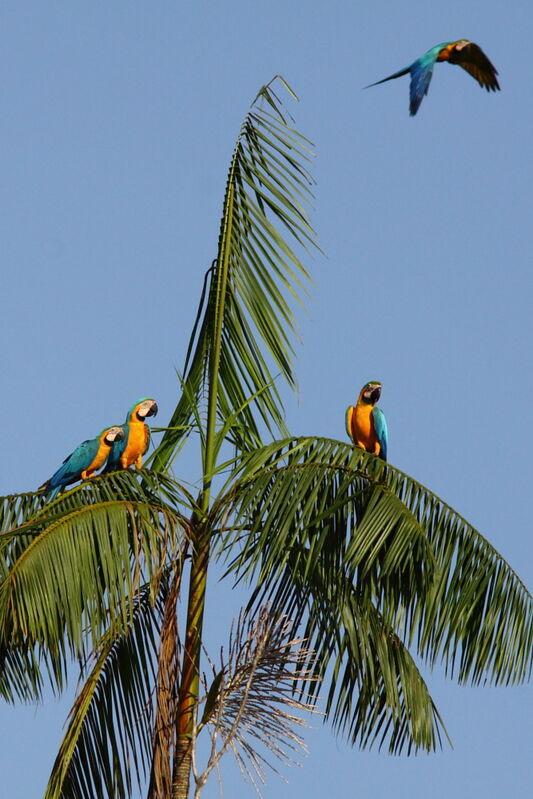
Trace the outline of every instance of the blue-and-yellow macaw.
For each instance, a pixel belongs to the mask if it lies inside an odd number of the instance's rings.
[[[129,410],[123,427],[125,434],[123,439],[115,443],[108,458],[104,473],[107,473],[127,468],[134,463],[138,470],[142,467],[142,457],[148,449],[150,438],[149,428],[144,424],[146,417],[157,415],[158,408],[157,403],[152,398],[146,398],[137,401]]]
[[[381,395],[382,385],[379,381],[370,381],[361,388],[356,406],[349,406],[346,413],[346,430],[355,445],[378,456],[386,461],[387,457],[388,433],[386,419],[381,409],[376,407]]]
[[[82,442],[63,462],[63,463],[50,479],[39,487],[47,492],[51,491],[50,499],[53,500],[64,487],[80,479],[84,480],[90,478],[105,462],[114,443],[124,439],[124,429],[120,426],[113,426],[104,429],[96,438]]]
[[[377,82],[370,84],[371,87],[410,73],[411,78],[410,83],[410,115],[414,116],[429,88],[435,63],[445,61],[451,64],[456,64],[460,66],[476,79],[480,85],[488,91],[495,91],[500,89],[497,77],[498,73],[494,66],[478,45],[466,39],[462,39],[454,42],[447,42],[439,44],[429,50],[409,66]]]

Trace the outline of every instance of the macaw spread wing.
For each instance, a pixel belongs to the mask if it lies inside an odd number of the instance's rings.
[[[460,42],[456,46],[450,53],[449,58],[449,62],[460,66],[472,76],[476,79],[478,83],[488,91],[496,91],[500,89],[497,77],[498,72],[494,66],[479,46],[472,42]]]
[[[434,61],[424,64],[419,61],[414,62],[411,68],[410,95],[410,112],[411,116],[415,115],[424,97],[428,92],[433,72]]]

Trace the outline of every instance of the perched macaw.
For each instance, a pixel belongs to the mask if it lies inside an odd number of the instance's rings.
[[[355,445],[378,456],[386,461],[387,457],[388,431],[385,417],[381,409],[375,406],[381,396],[382,384],[377,381],[370,381],[361,388],[356,406],[349,406],[346,413],[346,430]]]
[[[460,66],[476,79],[480,85],[488,91],[495,91],[500,89],[497,77],[498,73],[494,66],[478,45],[465,39],[452,42],[441,43],[432,48],[406,68],[370,85],[374,86],[410,73],[410,116],[415,115],[424,97],[428,92],[435,62],[446,61]]]
[[[157,403],[152,398],[145,398],[138,401],[129,409],[124,426],[125,437],[114,444],[103,473],[107,473],[127,468],[134,463],[138,470],[142,467],[142,457],[148,449],[150,438],[149,428],[144,423],[145,417],[156,416],[158,409]]]
[[[114,443],[124,439],[124,429],[120,426],[113,426],[104,429],[96,438],[82,442],[63,462],[63,463],[53,476],[40,486],[40,490],[51,491],[50,499],[53,500],[64,487],[80,479],[84,480],[90,478],[105,462]]]

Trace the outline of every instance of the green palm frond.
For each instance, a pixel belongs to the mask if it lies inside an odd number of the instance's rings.
[[[0,664],[19,667],[19,682],[24,664],[33,666],[26,678],[27,686],[41,682],[40,673],[35,670],[35,657],[45,660],[58,688],[62,686],[67,653],[84,659],[88,643],[97,641],[112,618],[115,624],[127,624],[135,594],[141,584],[150,580],[153,597],[157,593],[159,582],[169,559],[179,558],[182,546],[187,539],[188,522],[160,493],[175,494],[177,485],[166,478],[163,483],[155,476],[145,472],[140,484],[132,474],[121,473],[87,483],[42,508],[20,526],[0,536],[0,565],[3,578],[0,584]],[[12,649],[20,647],[26,658],[13,662]],[[116,498],[121,490],[124,498]],[[159,487],[160,495],[154,493]]]
[[[241,577],[253,572],[259,584],[272,586],[280,580],[292,582],[290,575],[298,576],[302,585],[310,584],[317,569],[324,573],[320,580],[329,579],[334,590],[339,568],[366,595],[380,604],[381,612],[395,616],[399,603],[404,605],[415,602],[429,590],[437,563],[424,530],[412,513],[388,487],[381,461],[341,443],[340,458],[331,452],[333,441],[316,439],[301,439],[294,441],[279,442],[256,452],[243,466],[242,475],[231,489],[235,494],[238,523],[225,539],[224,546],[242,540],[232,567]],[[292,618],[295,610],[286,610]]]
[[[337,574],[337,594],[329,601],[311,596],[308,605],[309,610],[304,631],[314,654],[308,666],[317,677],[317,682],[311,688],[309,699],[313,701],[322,683],[329,686],[327,693],[326,714],[337,731],[361,747],[386,746],[390,754],[399,754],[405,750],[409,754],[418,750],[433,751],[442,745],[442,737],[447,735],[442,721],[416,664],[396,632],[387,625],[372,603],[351,585],[342,574]],[[336,633],[333,646],[330,631],[333,622]]]
[[[143,586],[134,597],[131,614],[125,627],[112,625],[104,633],[91,656],[84,683],[69,714],[69,724],[53,767],[44,799],[85,799],[89,796],[125,799],[130,796],[134,781],[140,786],[149,766],[151,743],[151,692],[154,681],[154,667],[157,649],[157,632],[161,618],[161,600],[152,606],[150,586]]]
[[[0,533],[18,526],[25,520],[38,511],[42,506],[44,502],[44,497],[43,493],[35,492],[10,495],[0,497]]]
[[[443,661],[447,670],[460,681],[505,683],[522,681],[530,674],[533,656],[533,600],[520,580],[494,548],[466,521],[429,490],[389,464],[350,445],[326,439],[303,438],[278,442],[258,450],[244,462],[236,480],[214,510],[223,521],[231,503],[235,513],[234,523],[222,537],[221,551],[230,561],[228,569],[239,579],[255,580],[255,606],[268,599],[302,625],[310,613],[318,628],[305,630],[320,659],[335,651],[337,669],[349,645],[346,615],[340,612],[348,600],[347,585],[363,608],[379,616],[381,627],[431,664]],[[336,705],[335,722],[357,734],[360,742],[370,741],[363,722],[349,721],[349,709]],[[393,651],[397,674],[414,670],[403,645]],[[390,745],[394,751],[408,740],[395,731],[400,721],[392,721]],[[423,703],[426,720],[433,716],[428,699]],[[422,741],[429,742],[427,723]],[[383,696],[393,696],[390,684]],[[387,709],[394,719],[394,704]],[[401,696],[407,701],[405,684]],[[375,724],[385,723],[379,715]],[[426,690],[419,688],[420,699]]]
[[[387,748],[389,754],[410,754],[422,750],[430,752],[442,747],[442,736],[448,738],[440,715],[429,693],[427,686],[407,649],[394,633],[387,634],[382,625],[374,626],[373,614],[367,609],[357,620],[357,628],[342,627],[345,633],[336,654],[332,678],[328,694],[327,713],[335,729],[352,743],[365,748],[375,746]],[[324,668],[320,662],[320,672]]]
[[[194,406],[201,404],[210,363],[216,358],[219,389],[217,397],[218,413],[222,423],[238,409],[240,418],[227,436],[240,449],[249,450],[260,443],[261,438],[254,406],[267,430],[285,431],[282,405],[269,363],[294,387],[295,381],[292,365],[292,342],[295,325],[290,303],[298,302],[308,276],[297,251],[316,246],[306,209],[311,198],[310,187],[313,181],[308,170],[312,155],[309,142],[292,127],[272,87],[270,83],[261,89],[244,120],[230,165],[221,221],[217,258],[208,273],[199,311],[198,324],[191,338],[184,381],[185,389],[153,460],[156,469],[165,469],[189,432]],[[252,408],[246,400],[255,396]],[[293,94],[281,78],[281,83]]]
[[[0,697],[6,701],[12,703],[19,701],[28,702],[41,700],[43,688],[49,673],[46,669],[43,675],[43,660],[46,661],[46,657],[40,658],[33,648],[24,642],[18,642],[16,646],[0,645]],[[59,675],[54,682],[61,684],[61,679]]]
[[[0,530],[0,543],[3,534],[7,534],[33,519],[41,518],[52,518],[56,515],[64,515],[69,509],[76,510],[82,505],[88,505],[120,499],[126,501],[142,501],[151,504],[165,503],[170,506],[183,508],[191,512],[194,508],[194,500],[188,489],[165,474],[144,469],[139,471],[125,470],[93,478],[68,489],[52,502],[48,501],[45,493],[41,491],[0,497],[0,516],[2,523]]]

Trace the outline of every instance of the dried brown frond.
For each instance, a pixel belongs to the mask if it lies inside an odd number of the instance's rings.
[[[287,617],[278,615],[267,605],[261,609],[258,616],[251,618],[243,611],[231,630],[227,659],[221,652],[221,664],[218,670],[212,665],[212,680],[206,690],[203,715],[198,726],[198,731],[209,725],[212,741],[211,753],[205,770],[196,776],[198,790],[204,785],[209,773],[228,749],[232,750],[244,776],[250,780],[259,792],[258,782],[264,784],[267,767],[279,774],[269,755],[288,765],[299,764],[292,755],[299,750],[306,752],[306,746],[298,730],[308,725],[301,713],[318,712],[313,704],[303,702],[295,698],[297,692],[301,697],[304,684],[316,679],[305,666],[313,655],[305,646],[305,639],[290,638],[291,624]]]

